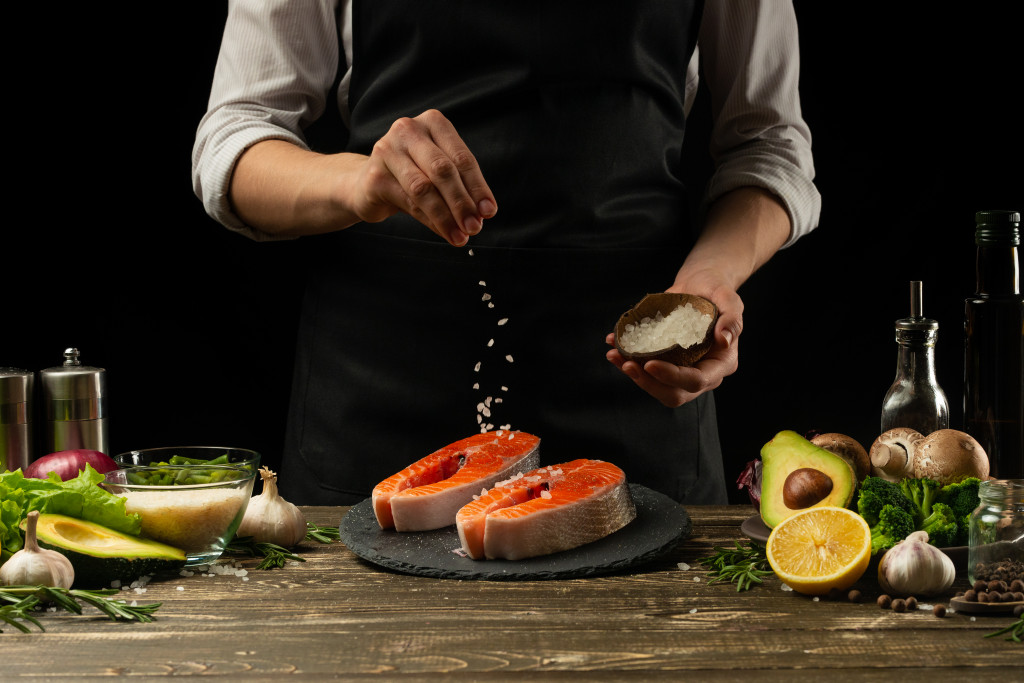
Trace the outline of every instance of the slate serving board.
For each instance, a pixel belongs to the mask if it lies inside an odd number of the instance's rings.
[[[354,506],[344,515],[339,525],[340,539],[356,555],[374,564],[407,574],[448,579],[495,580],[541,580],[589,577],[623,570],[647,563],[669,552],[692,532],[692,522],[686,510],[671,498],[640,485],[631,484],[630,488],[637,510],[637,518],[624,528],[604,538],[581,547],[550,555],[516,561],[494,560],[473,560],[455,553],[461,546],[455,526],[427,532],[399,532],[381,529],[377,522],[369,498]]]

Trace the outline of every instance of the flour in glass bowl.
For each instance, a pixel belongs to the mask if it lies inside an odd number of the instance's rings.
[[[128,514],[137,513],[141,516],[141,532],[148,537],[180,549],[189,554],[204,551],[214,545],[219,545],[227,532],[233,533],[251,492],[245,488],[222,488],[186,490],[182,487],[177,490],[137,491],[127,490],[117,493],[126,499],[125,509]]]

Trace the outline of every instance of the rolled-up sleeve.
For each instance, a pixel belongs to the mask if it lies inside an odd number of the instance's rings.
[[[303,130],[322,114],[339,65],[338,19],[335,0],[231,0],[207,110],[198,127],[192,155],[192,186],[209,215],[227,227],[257,240],[276,239],[244,224],[232,210],[228,196],[232,173],[239,158],[247,148],[263,140],[282,139],[307,149]]]
[[[799,92],[799,53],[796,15],[791,2],[780,0],[708,0],[698,39],[701,66],[710,94],[714,123],[709,150],[716,167],[706,189],[705,202],[710,203],[729,191],[746,186],[762,187],[776,195],[789,213],[792,231],[786,247],[818,226],[822,198],[813,181],[815,173],[811,147],[811,133],[802,116]]]

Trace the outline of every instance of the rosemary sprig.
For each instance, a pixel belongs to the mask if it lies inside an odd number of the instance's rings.
[[[985,636],[987,638],[993,637],[1009,633],[1005,640],[1020,643],[1024,642],[1024,615],[1021,615],[1016,622],[1012,623],[1008,626]]]
[[[698,563],[711,568],[709,585],[724,582],[730,582],[737,584],[737,592],[748,590],[755,584],[763,584],[762,577],[772,574],[763,546],[748,542],[744,546],[737,540],[734,548],[714,546],[714,555],[699,559]]]
[[[283,568],[288,560],[300,562],[305,562],[305,559],[276,544],[265,542],[256,542],[251,536],[234,538],[225,549],[226,553],[246,556],[264,558],[257,564],[256,569],[264,569]]]
[[[26,633],[30,631],[24,622],[32,623],[42,631],[46,629],[30,612],[43,601],[48,601],[67,611],[77,614],[82,614],[82,602],[91,605],[115,621],[136,621],[145,623],[154,621],[153,614],[163,603],[152,603],[132,606],[122,599],[114,599],[105,597],[121,593],[116,589],[88,590],[59,588],[53,587],[16,585],[3,587],[0,591],[0,602],[8,603],[0,608],[0,620]]]
[[[340,539],[339,527],[319,526],[307,521],[307,532],[304,540],[316,541],[327,544]]]

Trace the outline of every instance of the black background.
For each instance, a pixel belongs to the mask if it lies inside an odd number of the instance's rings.
[[[39,370],[60,364],[65,346],[79,347],[85,364],[107,368],[112,451],[167,445],[215,444],[256,447],[273,468],[279,462],[289,390],[304,242],[255,243],[229,232],[207,217],[191,190],[190,157],[195,129],[205,109],[227,3],[200,1],[135,7],[131,17],[111,8],[76,8],[33,19],[44,38],[19,59],[8,80],[8,215],[0,247],[4,309],[0,322],[0,365]],[[765,265],[740,291],[747,305],[739,371],[716,394],[729,483],[779,429],[846,432],[868,445],[877,434],[881,400],[895,373],[894,320],[908,313],[907,281],[924,280],[926,314],[939,320],[938,377],[950,401],[952,427],[962,419],[962,300],[974,290],[973,213],[981,208],[1024,208],[1020,33],[1008,3],[983,2],[941,11],[934,5],[831,4],[799,1],[803,112],[811,127],[823,208],[819,229]],[[706,169],[706,112],[698,108],[690,133],[695,178]]]

